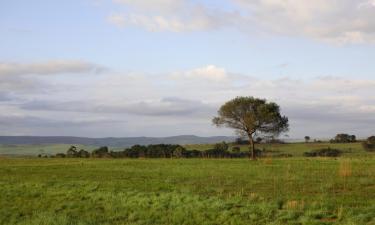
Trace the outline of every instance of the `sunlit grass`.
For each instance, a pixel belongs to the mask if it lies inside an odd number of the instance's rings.
[[[375,159],[373,155],[358,158],[327,159],[321,158],[313,159],[301,158],[261,160],[255,161],[244,159],[233,160],[225,159],[220,160],[204,159],[141,159],[137,160],[111,159],[0,159],[0,224],[375,224]]]

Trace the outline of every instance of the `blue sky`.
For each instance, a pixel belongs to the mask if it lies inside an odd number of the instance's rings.
[[[373,133],[374,97],[375,19],[375,2],[367,0],[322,1],[292,0],[224,0],[218,1],[200,0],[123,0],[103,1],[99,0],[65,1],[15,1],[0,2],[0,109],[3,113],[0,117],[1,135],[66,135],[89,136],[161,136],[185,134],[210,135],[232,135],[232,130],[214,128],[210,122],[220,104],[238,95],[252,95],[278,102],[291,121],[290,137],[301,137],[308,135],[319,137],[331,136],[339,132],[352,132],[364,137]]]

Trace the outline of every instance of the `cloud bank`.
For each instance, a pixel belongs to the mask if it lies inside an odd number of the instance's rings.
[[[68,74],[75,73],[73,74],[81,73],[96,72],[94,73],[100,72],[105,69],[97,65],[81,61],[65,60],[60,60],[58,61],[50,61],[38,63],[0,63],[0,77],[7,76],[33,75],[43,75],[64,74]]]
[[[233,131],[224,129],[220,130],[211,125],[211,120],[222,103],[237,96],[254,96],[274,101],[281,105],[283,113],[290,117],[291,125],[290,136],[298,138],[307,135],[315,137],[329,137],[339,132],[355,133],[360,136],[370,135],[373,130],[375,107],[375,79],[346,79],[338,77],[317,77],[313,79],[299,79],[288,77],[276,79],[265,79],[246,74],[236,74],[216,65],[209,65],[182,71],[177,71],[164,74],[150,74],[139,72],[112,72],[108,70],[98,75],[93,75],[91,66],[84,69],[66,70],[76,74],[91,74],[90,76],[71,76],[67,79],[56,80],[56,77],[63,69],[49,69],[44,71],[41,67],[30,66],[33,72],[15,71],[4,73],[0,78],[12,76],[14,82],[7,82],[7,90],[0,92],[0,135],[67,135],[90,136],[163,136],[183,134],[209,135],[232,135]],[[20,84],[25,83],[25,77],[32,73],[41,75],[28,80],[35,88],[20,88]],[[55,72],[55,76],[44,76]],[[48,94],[39,91],[48,90]]]
[[[276,35],[298,37],[304,37],[337,44],[358,43],[375,43],[375,5],[373,0],[292,0],[255,0],[251,1],[245,0],[223,0],[225,7],[216,5],[205,1],[179,0],[174,1],[168,0],[142,1],[114,0],[115,4],[123,6],[125,9],[109,15],[107,19],[111,23],[120,27],[134,26],[143,28],[149,31],[156,32],[166,31],[171,32],[192,32],[233,28],[247,34]]]

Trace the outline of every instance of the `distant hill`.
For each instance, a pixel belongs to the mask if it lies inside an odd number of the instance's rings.
[[[202,137],[191,135],[180,135],[182,136],[160,137],[135,137],[113,138],[92,138],[80,137],[58,136],[0,136],[0,144],[5,145],[25,145],[60,144],[74,144],[96,146],[123,147],[127,147],[132,146],[137,144],[141,145],[158,144],[182,144],[180,145],[189,144],[208,144],[215,143],[223,141],[230,142],[235,140],[235,137],[222,136]]]

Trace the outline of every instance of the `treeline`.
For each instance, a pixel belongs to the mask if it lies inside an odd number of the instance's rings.
[[[53,156],[39,155],[39,157],[68,158],[247,158],[251,156],[249,151],[241,151],[240,145],[243,145],[245,141],[241,139],[237,139],[233,144],[236,144],[229,149],[229,145],[225,142],[215,144],[211,149],[205,150],[189,150],[180,145],[166,144],[150,145],[146,146],[140,145],[135,145],[129,148],[127,148],[121,151],[110,151],[108,147],[104,146],[94,150],[91,153],[83,149],[78,150],[76,146],[71,146],[66,153],[59,153]],[[318,156],[325,157],[337,157],[343,154],[342,150],[327,148],[315,150],[302,154],[307,157],[314,157]],[[338,134],[335,138],[330,141],[333,143],[351,143],[357,141],[355,135],[342,134]],[[292,157],[292,155],[283,153],[277,154],[267,154],[273,151],[266,150],[263,146],[263,150],[256,149],[255,153],[257,157],[267,156],[278,157]],[[375,152],[375,136],[372,136],[362,143],[365,150],[371,152]],[[257,140],[259,144],[262,140]],[[279,144],[284,142],[275,142]]]
[[[122,151],[110,151],[108,147],[104,146],[94,150],[90,153],[82,149],[78,150],[75,146],[71,146],[67,151],[66,154],[62,153],[57,154],[52,157],[59,158],[243,158],[250,157],[249,152],[241,152],[239,147],[233,147],[230,151],[228,143],[223,142],[214,145],[212,149],[202,151],[196,150],[188,150],[181,145],[163,144],[143,146],[141,145],[135,145]],[[260,157],[262,151],[258,150],[257,153]]]

